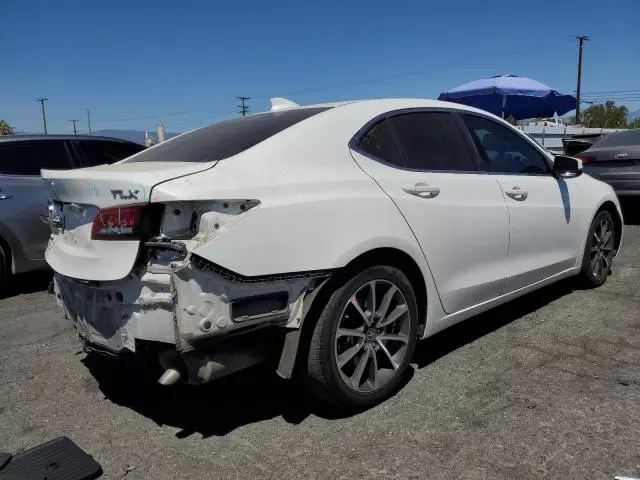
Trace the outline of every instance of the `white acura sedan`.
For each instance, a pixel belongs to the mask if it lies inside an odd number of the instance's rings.
[[[417,340],[567,276],[579,276],[585,285],[595,287],[605,283],[621,241],[622,217],[617,197],[609,186],[582,173],[581,161],[566,156],[553,157],[525,135],[497,117],[466,106],[430,100],[398,99],[345,102],[302,107],[283,99],[272,100],[272,111],[230,120],[183,134],[115,164],[68,171],[42,171],[51,189],[48,216],[53,231],[45,257],[55,272],[55,295],[89,352],[151,356],[163,365],[160,384],[203,383],[262,361],[277,350],[279,375],[288,378],[299,375],[327,399],[353,408],[379,403],[399,388],[411,361]]]

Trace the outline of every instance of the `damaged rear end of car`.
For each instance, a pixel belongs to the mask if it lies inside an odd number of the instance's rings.
[[[250,125],[254,138],[248,141],[233,129],[192,132],[168,141],[117,164],[70,171],[43,171],[42,175],[51,190],[47,219],[53,232],[45,256],[54,271],[54,293],[66,316],[73,324],[88,351],[113,355],[130,354],[150,356],[158,360],[165,370],[158,382],[169,385],[179,381],[200,384],[261,362],[271,354],[274,345],[259,335],[245,335],[269,327],[277,327],[279,333],[301,327],[304,301],[331,273],[327,270],[303,271],[257,275],[243,275],[211,261],[199,253],[200,248],[227,234],[261,208],[261,198],[248,196],[227,187],[242,174],[242,167],[231,177],[222,175],[219,189],[214,183],[206,196],[186,200],[190,195],[171,196],[171,181],[189,179],[205,172],[215,179],[219,160],[241,154],[255,144],[324,109],[311,112],[278,112],[275,127],[263,120]],[[236,132],[243,140],[233,144]],[[220,148],[210,148],[216,139]]]

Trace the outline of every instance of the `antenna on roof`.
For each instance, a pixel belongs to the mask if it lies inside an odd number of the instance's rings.
[[[271,103],[271,107],[270,111],[277,111],[292,108],[301,106],[292,101],[279,97],[275,97],[270,99]]]

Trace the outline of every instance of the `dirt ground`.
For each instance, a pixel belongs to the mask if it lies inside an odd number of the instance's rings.
[[[640,227],[637,219],[624,229],[624,245],[608,283],[595,291],[574,290],[572,281],[561,282],[470,320],[419,344],[411,377],[397,395],[380,406],[353,416],[342,416],[307,397],[292,383],[280,379],[271,371],[261,366],[202,387],[162,388],[128,364],[87,360],[70,327],[46,291],[47,275],[33,275],[18,279],[13,292],[0,303],[0,451],[16,452],[63,434],[68,436],[103,465],[105,479],[258,478],[291,479],[315,478],[456,479],[512,479],[516,478],[613,479],[615,475],[640,476]]]

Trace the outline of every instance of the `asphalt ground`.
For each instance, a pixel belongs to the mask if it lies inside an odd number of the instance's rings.
[[[625,205],[624,244],[607,284],[597,290],[580,290],[570,281],[561,282],[471,319],[418,345],[413,371],[403,390],[382,405],[349,417],[311,399],[293,383],[278,378],[270,369],[258,367],[202,387],[161,388],[131,364],[86,358],[71,328],[46,291],[48,273],[18,277],[0,305],[0,450],[14,453],[65,434],[102,464],[107,479],[260,478],[289,479],[323,478],[448,479],[513,479],[518,478],[613,479],[615,475],[640,476],[640,209],[637,203]]]

